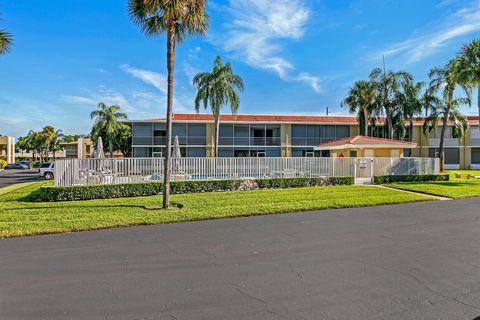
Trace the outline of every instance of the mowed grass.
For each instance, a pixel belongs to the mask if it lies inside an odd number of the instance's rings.
[[[465,175],[470,174],[474,176],[480,176],[480,170],[450,170],[445,172],[450,174],[450,181],[444,182],[416,182],[398,183],[390,184],[389,186],[400,189],[424,193],[458,199],[472,197],[480,197],[480,179],[467,179]],[[460,178],[456,178],[456,173],[459,173],[463,176]]]
[[[374,187],[357,186],[320,187],[209,193],[173,195],[171,200],[177,207],[169,210],[157,209],[163,200],[159,196],[48,203],[29,202],[25,199],[49,182],[42,182],[22,186],[0,195],[0,238],[40,234],[66,232],[138,225],[164,223],[256,215],[338,208],[369,206],[431,200],[426,197]]]

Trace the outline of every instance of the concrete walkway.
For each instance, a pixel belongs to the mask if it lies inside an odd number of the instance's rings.
[[[389,187],[384,185],[371,185],[373,186],[396,191],[401,192],[412,194],[419,195],[431,198],[438,200],[445,201],[452,200],[454,199],[446,197],[434,195],[425,193],[412,191]]]

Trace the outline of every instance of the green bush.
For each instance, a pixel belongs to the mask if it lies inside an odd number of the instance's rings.
[[[4,169],[7,165],[7,162],[5,160],[1,160],[0,158],[0,169]]]
[[[374,184],[383,184],[399,182],[419,182],[442,181],[449,181],[449,175],[445,174],[434,174],[430,175],[396,175],[374,176]]]
[[[324,177],[320,178],[289,178],[267,179],[229,180],[205,180],[183,181],[172,181],[170,189],[172,194],[241,190],[280,188],[286,188],[333,185],[350,185],[354,183],[353,177]],[[83,200],[126,197],[131,197],[157,195],[161,193],[163,189],[163,184],[159,182],[148,182],[144,183],[132,183],[108,185],[95,185],[63,187],[42,187],[39,196],[39,200],[44,201],[60,201]]]

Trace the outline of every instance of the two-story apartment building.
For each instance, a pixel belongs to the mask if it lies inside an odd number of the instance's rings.
[[[356,118],[351,116],[290,116],[258,115],[222,115],[220,120],[219,143],[219,157],[330,157],[330,151],[314,151],[314,147],[324,142],[359,135],[359,127]],[[207,157],[213,155],[214,139],[214,125],[212,116],[207,114],[173,114],[173,137],[178,136],[182,157]],[[480,168],[480,135],[478,127],[478,117],[470,117],[472,128],[464,138],[458,139],[452,137],[451,128],[448,128],[445,143],[445,160],[446,168]],[[165,119],[129,120],[132,127],[132,145],[134,157],[162,157],[164,153],[165,135],[166,137]],[[414,123],[413,140],[418,146],[412,150],[405,150],[405,156],[433,157],[438,154],[439,137],[437,133],[433,132],[428,136],[424,135],[422,129],[423,121],[420,119]],[[383,130],[376,128],[373,133],[374,136],[383,137]]]

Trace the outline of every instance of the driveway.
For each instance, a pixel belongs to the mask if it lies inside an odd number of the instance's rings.
[[[42,178],[38,176],[38,169],[33,169],[29,170],[0,170],[0,188],[19,183],[27,182],[38,181],[42,180]]]
[[[0,319],[273,319],[433,319],[458,320],[473,319],[480,315],[480,198],[460,201],[440,201],[368,208],[331,210],[326,211],[138,227],[122,229],[0,240]]]

